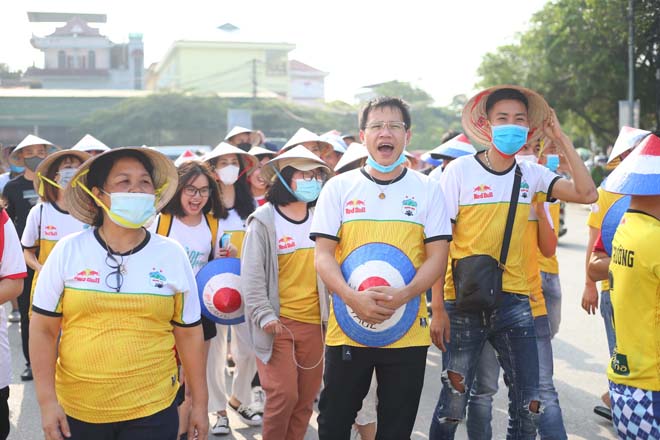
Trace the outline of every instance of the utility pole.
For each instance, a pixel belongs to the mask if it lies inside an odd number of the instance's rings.
[[[252,87],[253,85],[252,96],[255,101],[257,97],[258,86],[257,79],[257,60],[253,58],[252,63]]]
[[[634,0],[629,0],[628,13],[628,29],[629,33],[628,40],[628,107],[629,115],[628,120],[631,127],[634,127],[634,49]]]

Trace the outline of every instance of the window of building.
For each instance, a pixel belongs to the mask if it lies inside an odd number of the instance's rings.
[[[89,51],[88,54],[88,68],[92,70],[96,69],[95,51]]]
[[[266,76],[287,76],[287,67],[288,61],[287,54],[285,51],[267,50],[265,56],[266,54]]]
[[[61,50],[59,50],[58,53],[58,69],[64,69],[66,66],[66,56],[65,51]]]

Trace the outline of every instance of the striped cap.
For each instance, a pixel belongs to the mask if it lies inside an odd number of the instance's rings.
[[[470,142],[466,135],[461,133],[437,147],[429,151],[432,158],[437,159],[442,159],[447,158],[454,159],[466,155],[471,155],[477,152],[473,145]]]
[[[607,191],[614,193],[631,195],[646,196],[660,195],[660,138],[654,134],[650,134],[635,148],[607,178],[602,184],[602,188]]]
[[[611,170],[617,167],[621,161],[621,155],[637,146],[643,138],[651,133],[648,131],[626,126],[623,126],[621,129],[610,154],[606,165],[606,169]]]

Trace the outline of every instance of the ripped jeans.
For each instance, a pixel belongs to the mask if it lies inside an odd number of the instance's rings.
[[[473,383],[481,352],[485,342],[489,341],[498,354],[507,381],[509,400],[509,420],[507,434],[507,440],[535,439],[539,416],[538,411],[529,410],[533,402],[539,403],[539,371],[538,352],[534,322],[527,296],[506,293],[497,308],[490,312],[468,313],[456,311],[455,301],[445,301],[445,308],[450,318],[451,332],[451,340],[443,357],[442,391],[433,416],[430,431],[430,440],[453,439],[459,422],[464,419],[469,394]],[[460,375],[463,390],[459,391],[449,380],[449,372]]]

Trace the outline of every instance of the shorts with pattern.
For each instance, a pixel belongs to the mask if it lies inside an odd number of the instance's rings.
[[[612,406],[613,423],[618,435],[619,439],[639,439],[643,440],[660,439],[660,391],[650,391],[625,385],[615,383],[610,381],[610,395]]]

